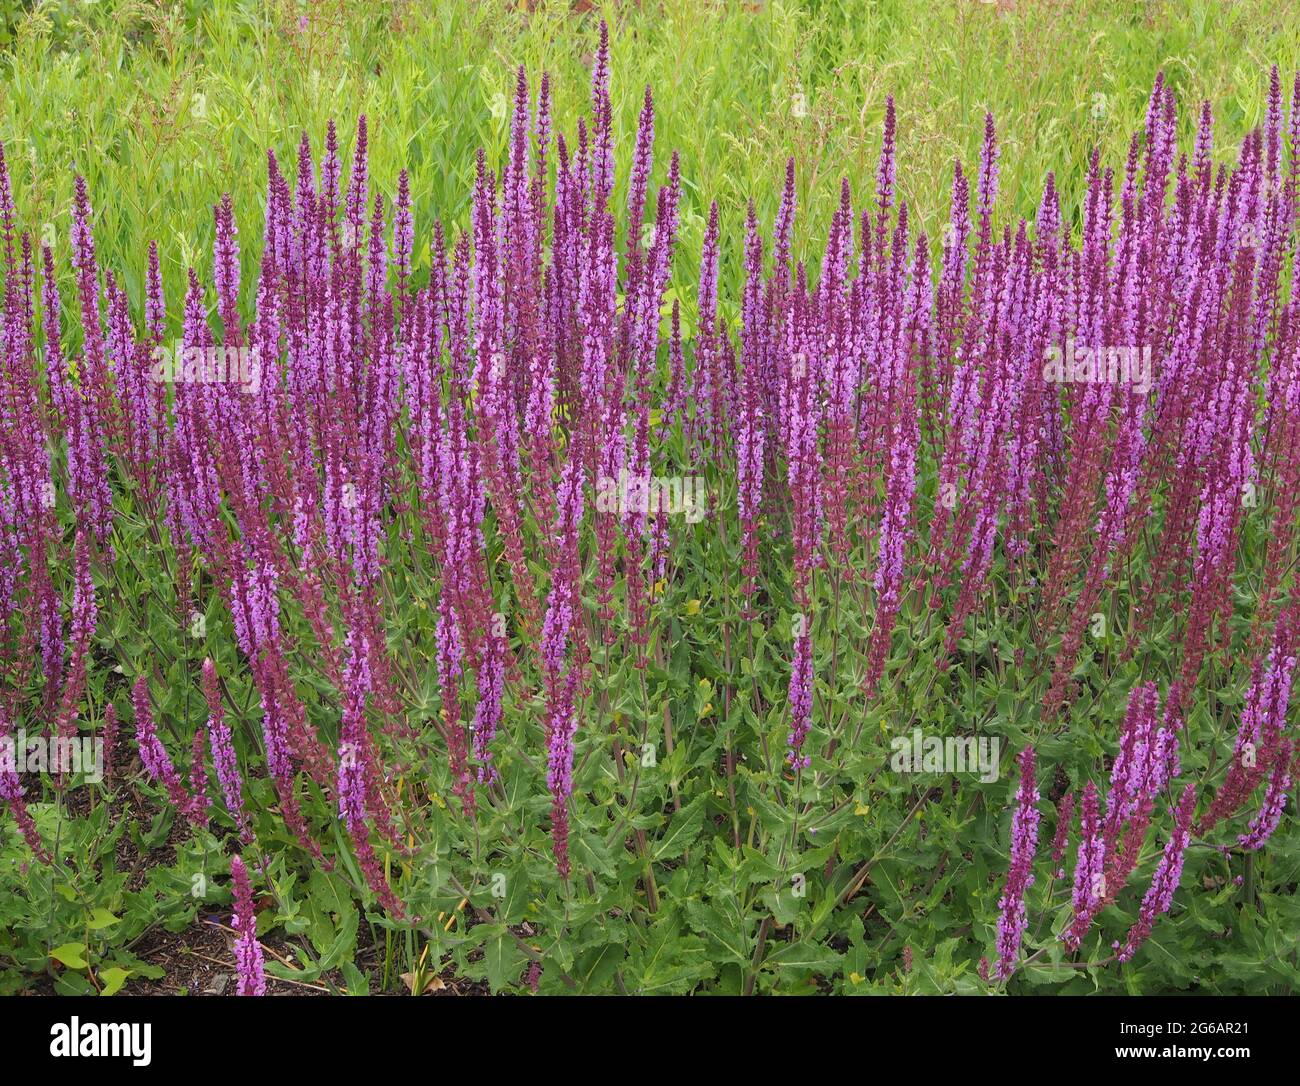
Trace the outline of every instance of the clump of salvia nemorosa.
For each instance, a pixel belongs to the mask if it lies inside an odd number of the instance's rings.
[[[723,664],[733,669],[754,619],[786,627],[789,787],[835,778],[843,748],[873,737],[825,718],[835,696],[882,699],[924,640],[946,670],[991,606],[1035,615],[1035,637],[1013,654],[1043,729],[1059,728],[1079,691],[1075,672],[1092,624],[1119,590],[1133,600],[1125,659],[1157,622],[1173,619],[1178,655],[1168,674],[1132,689],[1108,781],[1077,779],[1056,810],[1046,879],[1035,874],[1040,817],[1035,750],[1021,751],[992,980],[1012,975],[1044,885],[1072,879],[1072,914],[1060,937],[1075,953],[1135,874],[1151,834],[1167,842],[1132,929],[1113,954],[1127,961],[1171,904],[1188,843],[1232,819],[1234,848],[1259,849],[1278,825],[1295,773],[1296,742],[1285,733],[1298,627],[1291,556],[1300,482],[1300,289],[1293,268],[1300,181],[1300,79],[1287,112],[1275,70],[1264,127],[1247,135],[1234,166],[1212,167],[1212,112],[1205,104],[1191,156],[1178,151],[1173,91],[1159,78],[1120,173],[1092,156],[1074,235],[1056,177],[1048,176],[1034,221],[998,222],[1001,147],[990,115],[974,173],[955,165],[950,212],[937,244],[918,229],[896,181],[897,114],[889,100],[874,191],[861,207],[844,178],[818,269],[796,259],[796,165],[790,161],[770,240],[752,205],[734,244],[742,273],[733,294],[724,275],[729,228],[716,203],[705,211],[699,280],[667,303],[686,195],[677,158],[656,160],[654,100],[642,98],[625,205],[617,206],[608,33],[602,28],[587,114],[569,138],[555,130],[546,78],[535,97],[519,69],[508,149],[498,171],[479,153],[465,229],[420,228],[405,171],[389,206],[369,170],[370,127],[362,117],[349,161],[331,124],[319,163],[304,134],[293,171],[268,152],[265,222],[252,290],[241,282],[241,242],[230,197],[217,202],[211,282],[193,268],[169,310],[156,247],[150,247],[139,327],[120,278],[100,267],[89,188],[77,178],[71,241],[74,295],[60,297],[55,256],[21,232],[0,148],[0,245],[4,279],[0,350],[0,639],[4,644],[0,734],[34,718],[71,737],[82,713],[120,497],[170,558],[179,615],[219,597],[234,637],[222,658],[250,678],[257,736],[232,729],[216,665],[202,667],[206,738],[192,741],[188,787],[166,751],[146,677],[160,661],[134,660],[133,720],[143,769],[196,829],[210,825],[217,798],[245,844],[253,839],[239,752],[258,748],[288,832],[323,863],[317,792],[328,796],[375,899],[399,915],[388,859],[409,847],[399,805],[398,740],[423,740],[444,757],[448,815],[471,827],[500,795],[499,760],[514,742],[542,743],[556,869],[569,879],[584,728],[611,707],[594,682],[595,658],[625,651],[641,685],[650,660],[661,661],[687,539],[712,561],[744,624],[724,630]],[[1186,727],[1208,671],[1233,666],[1234,585],[1250,520],[1261,523],[1262,576],[1249,636],[1249,684],[1233,753],[1212,777],[1182,782],[1178,748],[1205,741]],[[388,638],[398,567],[431,613],[426,644],[396,647]],[[45,852],[17,774],[2,772],[0,792],[36,853]],[[257,958],[245,900],[237,906],[243,961]],[[869,620],[851,633],[836,617],[852,600]],[[62,623],[60,578],[72,583],[69,630]],[[417,676],[407,646],[429,663]]]

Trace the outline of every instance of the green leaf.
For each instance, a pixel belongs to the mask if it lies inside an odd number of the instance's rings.
[[[793,969],[806,969],[828,974],[837,971],[843,960],[843,955],[824,945],[796,942],[784,946],[770,954],[764,959],[764,964]]]
[[[679,935],[677,920],[668,916],[652,928],[643,947],[638,947],[629,957],[628,967],[635,991],[644,994],[681,994],[689,991],[696,982],[709,975],[713,968],[709,961],[705,944],[695,935]]]
[[[58,961],[69,968],[76,969],[85,969],[88,963],[86,959],[87,949],[83,943],[67,943],[55,948],[50,951],[50,957]]]
[[[506,924],[517,923],[523,916],[531,895],[528,878],[523,864],[518,864],[506,873],[505,888],[505,895],[497,905],[496,914],[499,921]]]
[[[120,922],[120,918],[116,916],[106,908],[100,907],[95,909],[87,923],[87,927],[92,930],[101,930]]]
[[[511,934],[505,927],[501,926],[491,933],[483,945],[484,957],[489,985],[494,994],[504,989],[518,980],[525,958]]]
[[[698,835],[702,827],[704,818],[703,797],[701,796],[673,816],[663,836],[655,843],[651,854],[654,862],[659,862],[676,857],[686,850]]]
[[[687,917],[694,930],[708,941],[720,948],[721,952],[714,955],[717,960],[745,964],[749,961],[751,953],[748,941],[743,934],[727,921],[719,911],[711,905],[696,901],[689,901],[686,906]]]
[[[320,958],[319,966],[322,971],[327,971],[336,967],[343,958],[351,953],[355,945],[359,922],[359,915],[354,908],[345,914],[333,944]]]
[[[113,966],[99,972],[99,979],[103,985],[100,995],[105,997],[115,995],[124,985],[127,978],[131,975],[131,971],[117,966]]]
[[[601,946],[585,952],[579,956],[573,975],[581,990],[586,993],[593,994],[605,991],[608,983],[627,955],[626,947],[618,943],[607,943]]]
[[[340,967],[346,986],[346,993],[351,996],[364,995],[369,994],[369,982],[352,961],[344,961]]]

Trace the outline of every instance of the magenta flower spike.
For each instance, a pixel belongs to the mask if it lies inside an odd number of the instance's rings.
[[[235,958],[238,996],[262,996],[266,994],[266,985],[263,950],[256,936],[256,917],[252,891],[246,868],[241,857],[237,854],[231,858],[232,891],[234,898],[231,925],[235,932]]]
[[[998,979],[1005,980],[1014,972],[1022,939],[1029,923],[1023,897],[1033,882],[1032,866],[1037,845],[1040,816],[1037,806],[1040,797],[1035,780],[1035,755],[1032,747],[1026,747],[1019,759],[1021,775],[1012,822],[1012,834],[1009,870],[999,907],[998,936],[997,940],[998,958],[994,971]]]

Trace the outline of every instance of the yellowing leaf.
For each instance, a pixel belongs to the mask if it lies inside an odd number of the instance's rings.
[[[87,923],[87,927],[92,930],[100,930],[111,926],[119,922],[119,918],[114,915],[108,909],[101,907],[95,909]]]
[[[103,970],[99,974],[99,979],[103,986],[100,992],[100,997],[113,996],[124,986],[127,978],[131,975],[131,971],[117,966],[113,966]]]
[[[67,943],[51,950],[50,956],[57,961],[70,968],[81,969],[87,967],[87,962],[84,956],[86,951],[85,945],[78,943]]]
[[[425,974],[422,979],[415,973],[410,972],[399,975],[406,984],[411,994],[422,994],[432,991],[440,991],[445,989],[446,985],[437,974]],[[420,984],[420,993],[416,991],[416,986]]]

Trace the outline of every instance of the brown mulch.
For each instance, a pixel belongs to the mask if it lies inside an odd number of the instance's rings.
[[[123,995],[236,995],[231,931],[213,921],[201,919],[180,934],[159,930],[149,934],[133,951],[143,960],[166,970],[166,976],[158,981],[131,980],[123,991]],[[331,994],[330,984],[338,992],[346,991],[346,983],[339,972],[334,971],[311,983],[286,980],[267,975],[267,995],[314,996]],[[466,980],[447,969],[427,985],[425,994],[444,996],[487,994],[487,983]],[[359,944],[354,959],[358,968],[370,977],[372,993],[382,972],[382,946]],[[268,962],[277,960],[284,964],[297,964],[291,942],[272,936],[261,941]]]
[[[166,971],[161,979],[130,978],[119,996],[146,995],[201,996],[236,996],[236,982],[231,930],[215,920],[201,918],[184,931],[173,933],[160,928],[147,933],[133,948],[133,953],[143,961]],[[318,996],[346,990],[346,982],[337,970],[309,983],[266,976],[267,996]],[[450,968],[426,981],[425,995],[440,996],[488,995],[488,984],[457,976]],[[377,994],[377,982],[382,973],[382,945],[359,945],[353,961],[370,979],[372,993]],[[261,940],[267,962],[297,965],[292,942],[273,935]],[[54,982],[50,976],[34,976],[24,995],[55,995]]]
[[[228,928],[212,920],[200,918],[189,928],[177,933],[156,929],[145,936],[133,951],[141,960],[165,970],[165,976],[159,980],[131,979],[123,990],[122,995],[236,995],[232,933]],[[267,974],[267,995],[313,996],[329,994],[330,989],[323,980],[310,983],[281,980]],[[296,963],[292,948],[287,943],[270,938],[262,941],[266,960]],[[327,978],[340,990],[345,986],[340,975],[332,972]]]

